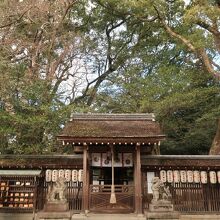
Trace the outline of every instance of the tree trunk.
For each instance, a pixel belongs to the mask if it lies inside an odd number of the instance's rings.
[[[209,152],[209,155],[220,155],[220,119],[218,119],[217,131],[216,132],[215,136],[213,140],[212,145]]]

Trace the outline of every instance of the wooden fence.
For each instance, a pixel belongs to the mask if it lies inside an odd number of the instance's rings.
[[[220,212],[220,184],[213,184],[209,183],[205,184],[199,183],[172,183],[168,184],[168,183],[165,185],[169,185],[170,190],[172,195],[172,203],[174,204],[174,208],[176,211],[180,211],[182,213],[193,213],[210,212],[215,213]],[[152,199],[152,194],[148,193],[147,194],[147,189],[148,188],[144,187],[143,202],[143,207],[146,211],[147,210]]]
[[[205,184],[197,183],[175,183],[170,186],[171,191],[173,199],[175,209],[181,212],[219,212],[220,210],[220,186],[217,184],[211,184],[209,183]]]
[[[74,210],[75,212],[79,212],[82,208],[82,182],[75,182],[69,181],[71,182],[67,182],[67,200],[69,203],[69,208],[70,210]],[[38,210],[42,210],[46,201],[46,197],[48,192],[49,186],[51,186],[55,183],[51,182],[46,182],[44,178],[41,178],[41,180],[39,182],[37,194],[37,200],[36,209]]]
[[[210,212],[214,213],[220,212],[220,184],[211,184],[209,181],[207,184],[197,183],[183,183],[165,183],[169,186],[172,196],[172,202],[176,211],[180,211],[182,213],[193,213]],[[111,185],[90,185],[89,208],[91,211],[98,212],[115,212],[128,213],[134,211],[134,186],[130,185],[115,185],[115,192],[117,201],[117,205],[113,205],[109,204],[111,192]],[[78,182],[67,182],[67,198],[69,205],[70,210],[74,210],[78,213],[82,208],[82,183]],[[52,182],[47,183],[43,177],[38,182],[37,193],[36,210],[42,210],[45,202],[49,186],[53,184]],[[143,209],[148,210],[149,205],[152,199],[152,194],[147,192],[146,183],[143,189],[143,195],[142,199],[143,203]]]

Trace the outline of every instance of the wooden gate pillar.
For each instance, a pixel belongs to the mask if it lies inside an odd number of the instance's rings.
[[[140,214],[142,214],[142,190],[141,173],[141,166],[140,149],[140,143],[137,143],[135,148],[134,161],[134,174],[135,192],[135,213]]]
[[[83,205],[82,209],[85,213],[88,212],[89,206],[89,173],[88,156],[88,147],[86,143],[84,143],[83,146],[83,195],[82,199],[83,199],[82,203]]]

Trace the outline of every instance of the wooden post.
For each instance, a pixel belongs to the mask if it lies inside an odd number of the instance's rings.
[[[142,214],[142,190],[141,173],[141,166],[140,149],[140,143],[137,143],[136,145],[134,157],[134,174],[135,192],[135,213],[140,214]]]
[[[84,143],[83,146],[83,210],[86,214],[88,212],[89,206],[89,178],[88,171],[89,173],[88,164],[88,148],[86,143]]]

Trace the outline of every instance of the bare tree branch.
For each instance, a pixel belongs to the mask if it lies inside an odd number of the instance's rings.
[[[158,15],[158,17],[163,26],[166,31],[170,36],[175,38],[179,40],[191,51],[199,58],[201,59],[207,71],[215,78],[216,78],[220,79],[220,72],[216,71],[213,66],[212,63],[212,62],[204,48],[196,48],[188,39],[181,35],[177,33],[168,26],[165,21],[156,7],[154,7]]]

